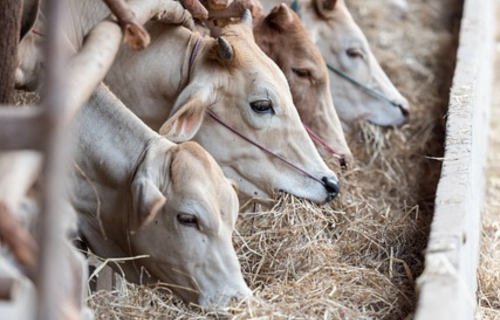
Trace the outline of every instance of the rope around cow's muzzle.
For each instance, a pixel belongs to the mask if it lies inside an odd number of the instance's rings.
[[[380,100],[385,101],[394,106],[395,107],[400,107],[400,104],[387,97],[383,94],[375,89],[371,88],[351,77],[342,71],[338,69],[327,63],[326,64],[327,68],[342,78],[353,84],[362,90],[371,95],[379,99]]]
[[[305,170],[294,164],[289,161],[283,157],[277,154],[255,141],[249,138],[239,131],[223,121],[216,113],[209,109],[207,109],[207,113],[217,122],[249,143],[255,146],[265,152],[280,160],[308,177],[314,180],[322,185],[326,188],[328,188],[325,182],[317,178],[313,175]]]

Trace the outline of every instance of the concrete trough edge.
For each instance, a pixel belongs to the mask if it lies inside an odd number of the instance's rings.
[[[465,0],[457,54],[457,60],[450,97],[446,128],[445,151],[441,175],[436,194],[434,215],[428,244],[425,255],[425,268],[423,274],[417,280],[419,295],[417,309],[414,316],[414,320],[472,320],[476,309],[477,272],[479,252],[481,213],[484,201],[487,142],[487,135],[492,94],[494,61],[495,1],[487,0]]]

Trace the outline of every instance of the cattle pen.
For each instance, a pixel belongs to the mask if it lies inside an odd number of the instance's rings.
[[[97,319],[401,319],[473,319],[477,304],[477,272],[479,257],[480,225],[485,181],[486,139],[493,86],[494,17],[496,1],[480,0],[405,1],[391,0],[382,1],[346,0],[347,5],[367,36],[375,55],[396,86],[410,102],[412,112],[410,122],[402,127],[385,129],[364,122],[347,138],[356,161],[345,170],[332,161],[328,164],[340,175],[343,190],[333,203],[319,206],[287,194],[277,194],[272,208],[266,209],[253,202],[245,203],[237,223],[233,239],[246,282],[254,292],[253,298],[232,304],[227,310],[206,311],[184,303],[164,286],[136,285],[120,280],[109,290],[90,291],[86,303]],[[500,319],[500,284],[490,284],[496,302],[487,301],[493,312],[476,315],[476,319]],[[120,260],[104,259],[90,255],[98,270],[92,276],[94,281],[107,266]],[[21,93],[17,98],[19,104],[31,103],[39,98]]]

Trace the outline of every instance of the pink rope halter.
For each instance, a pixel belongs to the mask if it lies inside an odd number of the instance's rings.
[[[344,158],[336,151],[325,141],[317,134],[310,129],[304,122],[303,125],[304,127],[311,137],[331,153],[338,159],[341,166],[343,168],[347,167],[347,165]]]

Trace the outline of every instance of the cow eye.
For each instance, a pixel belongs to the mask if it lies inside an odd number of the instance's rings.
[[[177,217],[177,221],[178,219],[179,223],[188,227],[193,227],[199,229],[199,227],[198,220],[196,216],[191,214],[178,214]]]
[[[363,51],[361,49],[357,48],[351,48],[346,50],[346,54],[351,58],[354,58],[365,59],[365,55]]]
[[[253,111],[257,113],[270,113],[274,114],[273,103],[269,100],[258,100],[260,101],[251,102],[250,105]]]
[[[305,69],[296,69],[292,68],[293,73],[297,76],[301,78],[311,78],[311,72]]]

